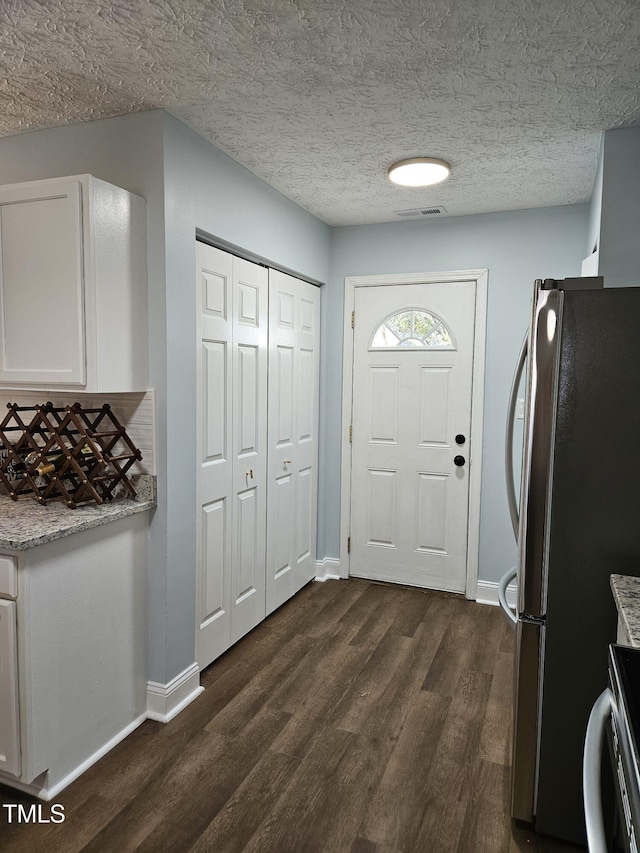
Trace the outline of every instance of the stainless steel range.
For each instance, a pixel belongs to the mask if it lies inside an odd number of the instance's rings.
[[[640,741],[640,650],[612,644],[609,648],[609,686],[597,700],[590,717],[586,738],[583,773],[586,823],[589,853],[607,853],[611,851],[624,851],[628,853],[638,853],[640,846],[640,766],[638,745]],[[608,743],[615,801],[612,808],[603,805],[602,787],[602,764],[603,743],[606,739]],[[608,768],[605,762],[604,777],[608,776]]]

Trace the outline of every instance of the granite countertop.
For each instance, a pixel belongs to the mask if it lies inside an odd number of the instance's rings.
[[[611,587],[620,619],[625,628],[633,647],[640,648],[640,578],[613,574],[610,579]]]
[[[156,478],[149,475],[139,475],[130,479],[137,492],[136,499],[122,499],[102,504],[88,503],[71,510],[63,503],[53,501],[44,506],[27,496],[14,502],[8,495],[0,495],[0,550],[21,551],[91,528],[106,524],[128,516],[151,509],[156,506]]]

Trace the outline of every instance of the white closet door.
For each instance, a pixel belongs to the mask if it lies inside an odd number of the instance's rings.
[[[268,273],[267,268],[233,257],[233,484],[234,505],[233,514],[231,643],[235,642],[265,618],[266,489],[267,465],[267,359],[268,319]]]
[[[268,613],[273,611],[315,576],[317,517],[317,488],[320,294],[319,288],[280,272],[269,269],[269,436],[266,599]]]
[[[197,660],[202,669],[265,617],[265,578],[266,521],[268,270],[197,242],[198,312],[200,319],[200,354],[198,360],[198,424],[197,445],[199,449],[197,557]]]
[[[197,403],[198,495],[197,542],[197,620],[196,655],[201,670],[229,647],[231,632],[231,596],[233,481],[232,412],[232,256],[197,242],[197,295],[199,326],[199,353],[197,361],[198,399]]]

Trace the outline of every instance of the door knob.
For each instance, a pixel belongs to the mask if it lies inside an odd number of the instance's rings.
[[[460,455],[456,455],[453,460],[454,464],[458,467],[464,466],[466,461],[464,457]]]
[[[246,471],[246,477],[249,478],[253,479],[253,471],[252,469],[248,469],[250,470]]]
[[[292,464],[292,460],[285,459],[284,461],[283,459],[283,465],[285,465]]]
[[[455,441],[457,445],[462,445],[465,443],[466,439],[464,435],[462,434],[457,434],[455,437]]]

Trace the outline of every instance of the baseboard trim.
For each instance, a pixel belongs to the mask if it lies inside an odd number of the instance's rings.
[[[348,577],[342,573],[341,560],[334,558],[323,558],[325,559],[316,561],[316,574],[315,581],[322,582],[333,579],[343,579]],[[477,580],[477,590],[475,599],[477,603],[485,604],[499,607],[498,582]],[[510,584],[507,588],[507,600],[511,608],[515,608],[517,596],[517,588],[515,584]]]
[[[0,776],[0,782],[10,787],[31,795],[43,801],[49,801],[55,797],[135,730],[147,717],[146,712],[134,720],[77,767],[59,781],[50,787],[46,786],[47,773],[41,774],[33,783],[24,783],[4,775]],[[42,784],[38,783],[37,779],[42,779]]]
[[[200,686],[200,673],[198,665],[195,661],[191,666],[186,669],[167,684],[149,681],[147,687],[147,718],[157,721],[167,723],[203,692],[204,688]]]
[[[480,580],[478,579],[476,601],[478,603],[499,606],[499,600],[498,591],[499,583]],[[516,604],[517,588],[516,584],[510,584],[507,588],[507,601],[510,607],[515,608]]]
[[[31,783],[24,783],[0,772],[0,782],[44,801],[49,801],[55,797],[135,730],[146,718],[167,723],[204,691],[199,682],[199,664],[195,663],[166,685],[153,682],[147,683],[147,711],[129,724],[71,772],[50,787],[46,786],[47,773],[43,774]]]
[[[28,794],[38,799],[47,800],[52,799],[42,794],[48,790],[45,787],[44,780],[42,785],[37,782],[37,778],[33,783],[24,783],[10,776],[6,776],[0,773],[0,783],[8,787]],[[46,780],[46,772],[37,777]],[[4,797],[5,801],[8,798]]]
[[[343,577],[341,567],[341,560],[334,558],[324,558],[324,559],[316,562],[316,572],[315,581],[323,582],[332,579],[342,579]]]

